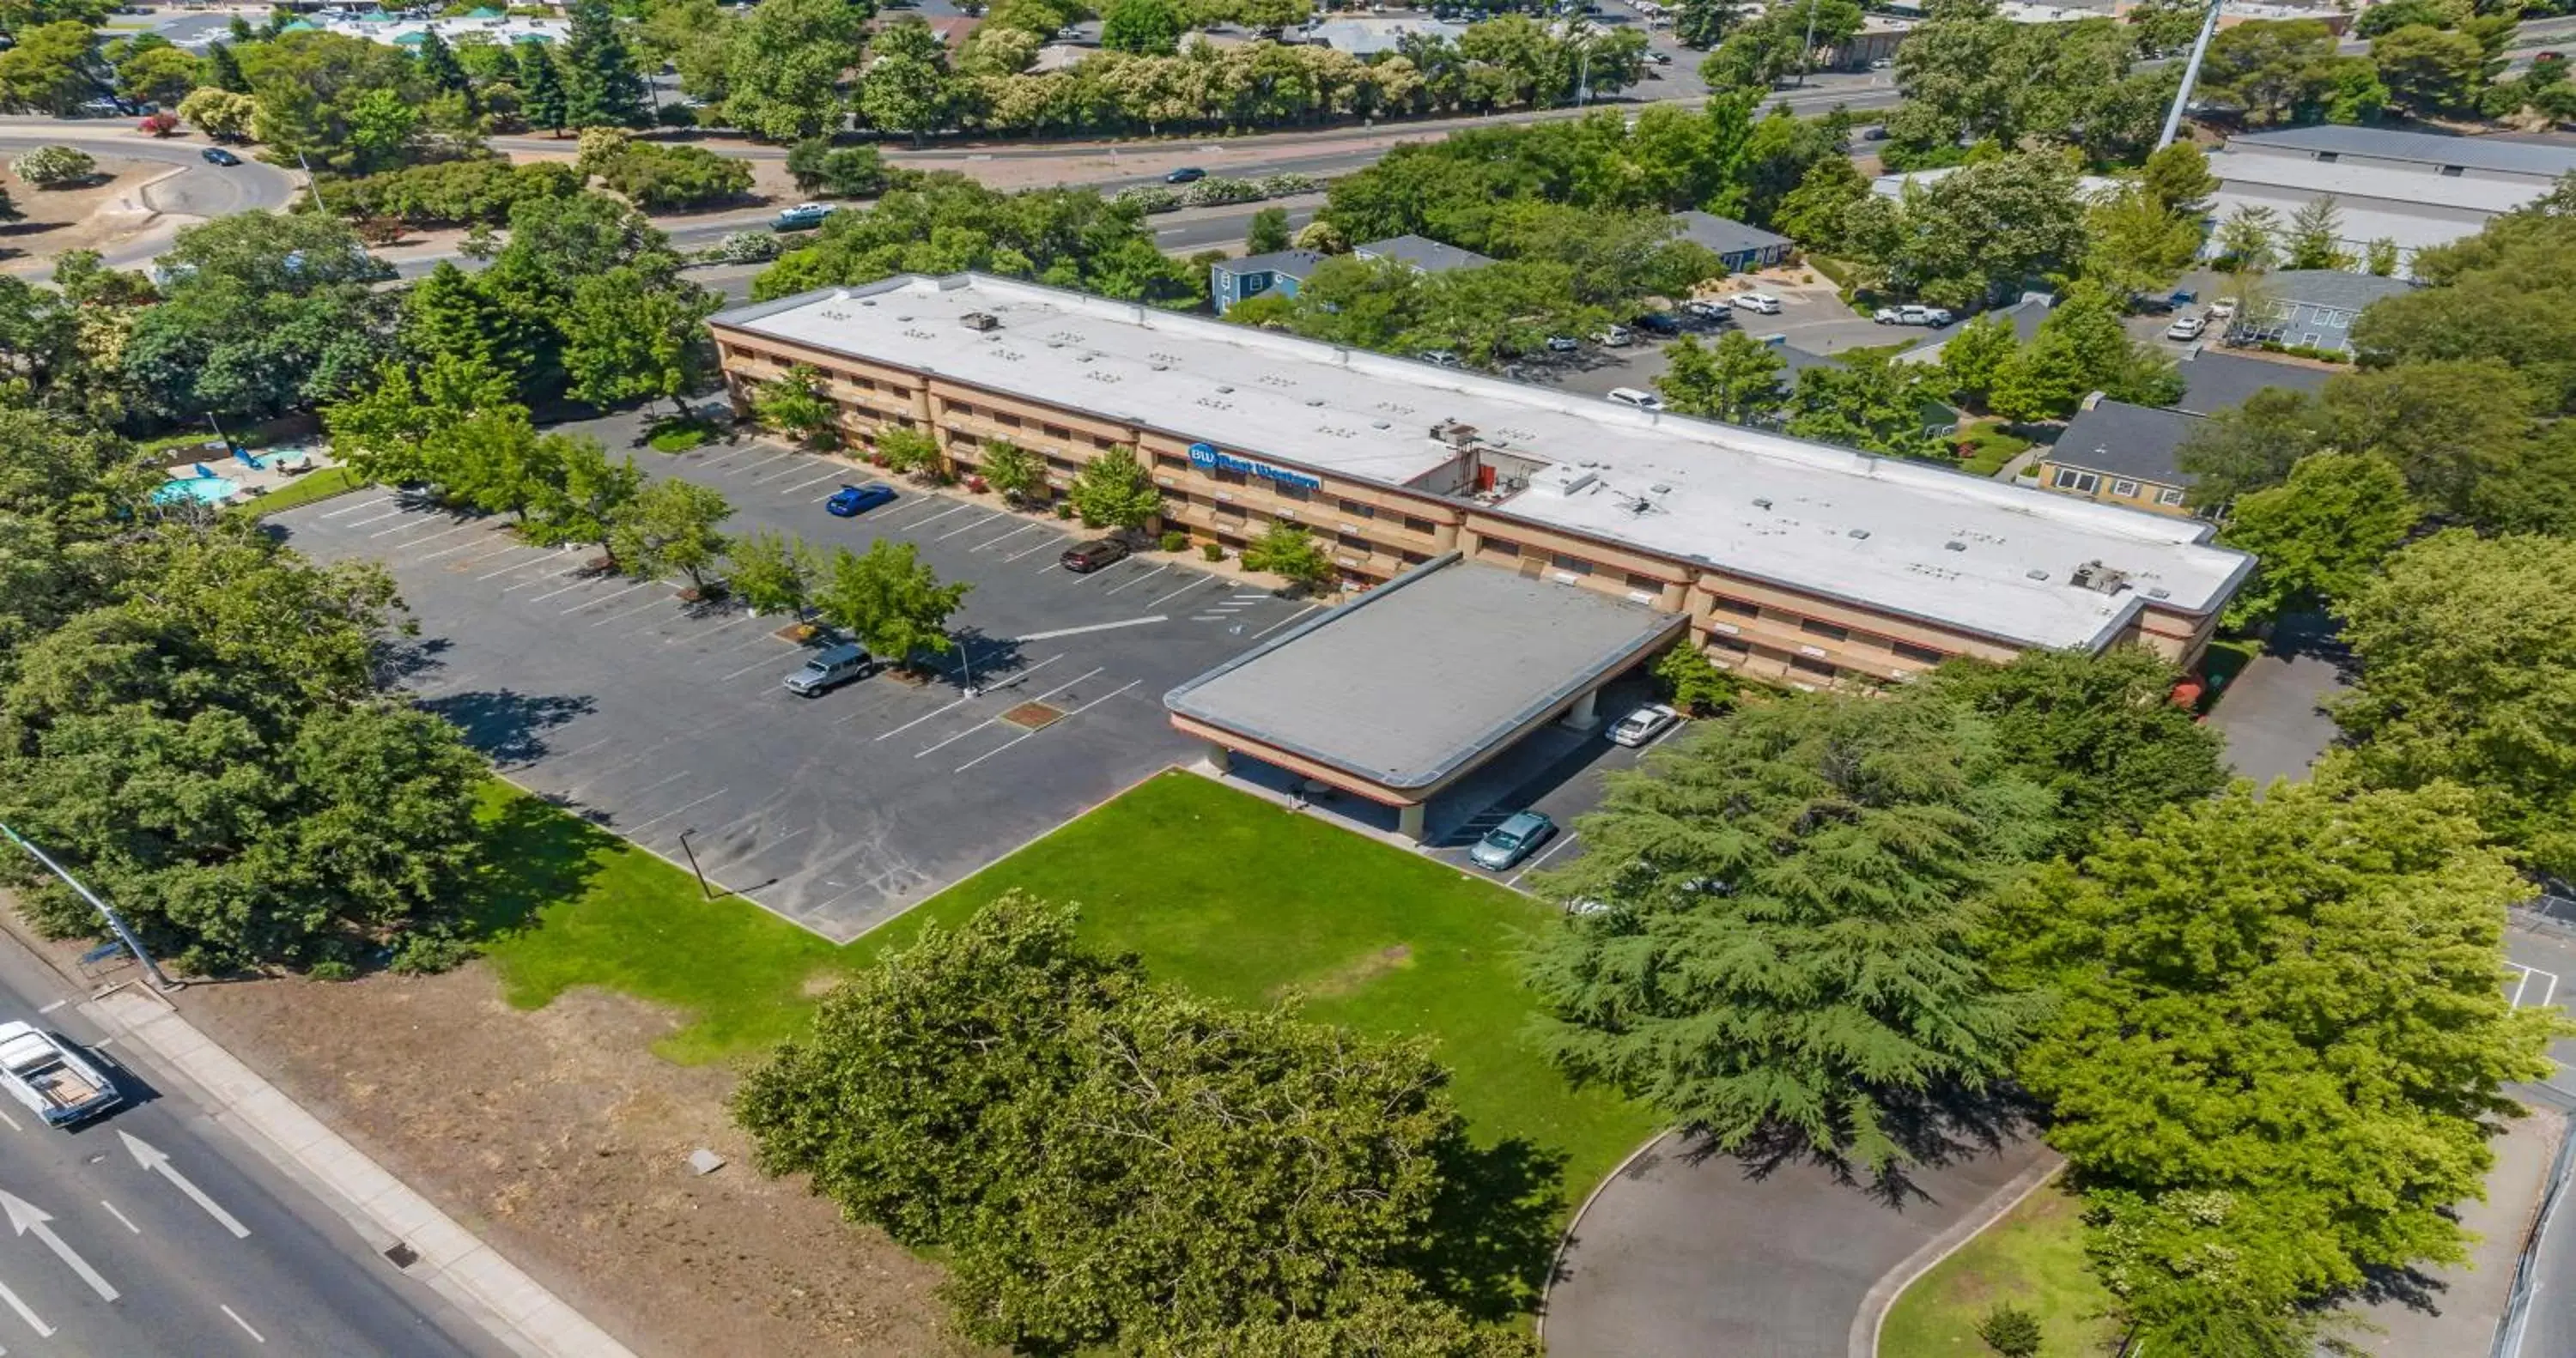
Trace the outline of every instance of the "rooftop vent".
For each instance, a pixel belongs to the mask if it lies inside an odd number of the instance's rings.
[[[2026,571],[2026,577],[2035,581],[2046,581],[2049,577],[2048,572],[2043,569],[2034,568]]]
[[[1392,427],[1390,422],[1382,420],[1372,421],[1372,428],[1379,430],[1385,430]]]
[[[1220,385],[1216,386],[1216,391],[1222,394],[1230,394],[1235,390],[1232,385]]]
[[[1151,371],[1167,371],[1170,365],[1166,363],[1158,362],[1149,364]]]
[[[2129,585],[2129,574],[2125,571],[2108,567],[2098,559],[2084,563],[2075,569],[2070,578],[2070,584],[2104,594],[2115,594]]]
[[[1964,541],[1950,540],[1944,544],[1946,550],[1956,552],[1963,552],[1967,550],[1967,545]]]
[[[988,332],[998,329],[1001,323],[997,317],[988,312],[969,312],[960,317],[961,321],[968,329],[980,332]]]
[[[2160,586],[2152,588],[2148,591],[2150,597],[2161,600],[2171,598],[2171,590]]]
[[[1852,528],[1847,531],[1847,536],[1854,539],[1868,539],[1871,535],[1871,530],[1864,528]]]
[[[1650,494],[1659,495],[1665,495],[1671,493],[1672,487],[1666,483],[1655,483],[1649,487]]]
[[[1773,508],[1773,501],[1768,498],[1756,498],[1751,503],[1758,509],[1767,511]]]
[[[1311,398],[1304,403],[1310,407],[1322,407],[1326,402],[1320,398]]]

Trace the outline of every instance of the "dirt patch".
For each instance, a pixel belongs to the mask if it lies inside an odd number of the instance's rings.
[[[1067,714],[1062,710],[1041,702],[1027,702],[1018,705],[1003,714],[1002,720],[1030,730],[1041,729],[1063,718]]]
[[[99,178],[86,185],[40,190],[11,173],[0,179],[24,219],[0,224],[0,258],[52,257],[73,249],[101,249],[148,227],[153,217],[140,198],[142,184],[179,168],[165,163],[102,155],[96,157]]]
[[[766,1181],[752,1169],[749,1141],[729,1123],[723,1103],[736,1078],[721,1068],[681,1068],[650,1055],[648,1045],[676,1026],[667,1013],[618,995],[579,990],[534,1013],[504,1005],[490,971],[478,964],[444,976],[333,984],[281,979],[192,987],[178,996],[182,1011],[240,1057],[641,1354],[881,1355],[902,1358],[978,1352],[948,1332],[935,1289],[940,1273],[873,1230],[849,1225],[798,1181]],[[704,1145],[732,1162],[705,1178],[692,1174],[684,1157]]]
[[[1305,995],[1316,997],[1335,997],[1357,992],[1384,975],[1411,966],[1412,952],[1409,945],[1397,944],[1377,951],[1361,955],[1321,975],[1298,982],[1292,987]]]

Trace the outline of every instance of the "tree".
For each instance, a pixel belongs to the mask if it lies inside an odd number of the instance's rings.
[[[97,52],[90,26],[77,21],[58,21],[16,30],[13,45],[0,53],[0,109],[67,117],[109,83],[107,69]]]
[[[257,102],[249,95],[209,86],[194,90],[178,102],[177,111],[180,117],[214,140],[237,140],[248,136]]]
[[[1998,312],[1974,318],[1956,330],[1940,348],[1941,375],[1951,398],[1981,412],[1990,408],[1994,391],[2013,370],[2022,346],[2011,319]]]
[[[2008,895],[1995,923],[2009,972],[2057,991],[2057,1010],[2018,1064],[2024,1085],[2051,1105],[2047,1140],[2070,1160],[2098,1227],[2088,1235],[2095,1265],[2154,1352],[2309,1353],[2277,1342],[2314,1328],[2307,1305],[2378,1272],[2466,1257],[2452,1204],[2477,1193],[2492,1161],[2490,1120],[2518,1111],[2500,1087],[2549,1069],[2543,1050],[2557,1023],[2548,1010],[2513,1010],[2498,986],[2504,907],[2528,892],[2453,789],[2363,792],[2332,779],[2275,785],[2260,799],[2249,786],[2162,812],[2136,834],[2109,838],[2078,863],[2060,860]]]
[[[615,528],[629,517],[643,492],[644,478],[631,455],[612,464],[595,438],[548,436],[562,439],[550,457],[557,478],[530,508],[522,530],[533,544],[548,546],[587,543],[599,544],[614,560],[616,553]]]
[[[2227,624],[2239,628],[2265,623],[2289,609],[2335,604],[2360,592],[2389,553],[2403,542],[2420,515],[2397,468],[2377,455],[2322,453],[2306,457],[2293,467],[2285,484],[2245,495],[2235,501],[2221,540],[2257,556],[2257,572],[2228,605]]]
[[[872,654],[898,664],[907,664],[916,652],[942,656],[954,647],[945,625],[974,586],[968,582],[941,583],[931,567],[918,561],[916,545],[877,538],[864,555],[836,548],[814,602],[819,615],[866,646]]]
[[[2339,57],[2336,36],[2322,21],[2250,21],[2219,30],[2209,47],[2198,87],[2202,99],[2241,110],[2244,122],[2259,127],[2314,121],[2355,122],[2374,115],[2386,98],[2367,57]]]
[[[522,63],[524,86],[522,93],[522,113],[530,126],[552,132],[559,136],[569,127],[576,126],[573,107],[558,63],[547,48],[529,52]]]
[[[2118,646],[2097,655],[2066,651],[2029,651],[2000,666],[1967,657],[1946,662],[1918,685],[1939,700],[1955,704],[1989,723],[2000,760],[2056,797],[2057,850],[2078,854],[2098,832],[2136,828],[2166,806],[2205,798],[2226,785],[2222,741],[2170,697],[2181,671],[2141,646]]]
[[[670,400],[684,417],[689,411],[683,395],[703,380],[706,354],[701,325],[714,308],[715,297],[693,284],[668,284],[627,266],[579,281],[562,321],[564,366],[571,379],[570,394],[576,399],[604,406],[629,401]]]
[[[1790,75],[1812,71],[1815,52],[1842,46],[1861,30],[1863,15],[1855,0],[1791,0],[1769,8],[1760,19],[1737,25],[1702,64],[1701,75],[1712,91],[1765,90]]]
[[[569,7],[570,27],[562,54],[561,80],[565,102],[564,125],[572,127],[642,127],[649,123],[644,81],[634,66],[607,0],[573,0]]]
[[[1295,585],[1315,590],[1331,585],[1337,572],[1328,555],[1304,526],[1285,520],[1273,520],[1262,536],[1249,543],[1240,554],[1244,567],[1281,576]]]
[[[1679,413],[1705,416],[1732,423],[1750,424],[1775,416],[1787,400],[1780,384],[1786,363],[1775,351],[1739,331],[1729,330],[1710,348],[1702,348],[1695,339],[1686,335],[1666,348],[1667,369],[1654,380],[1667,408]]]
[[[217,41],[209,45],[206,54],[206,83],[213,88],[239,95],[249,95],[250,85],[229,42]]]
[[[1686,639],[1671,646],[1656,662],[1651,672],[1665,701],[1683,713],[1695,717],[1708,717],[1730,707],[1742,687],[1733,676],[1718,668],[1699,644]]]
[[[2382,277],[2392,276],[2400,265],[2401,253],[2398,243],[2391,237],[2377,237],[2368,242],[2364,249],[2363,267],[2370,274]]]
[[[2325,195],[2311,201],[2296,210],[2290,219],[2284,243],[2285,267],[2294,270],[2309,269],[2343,270],[2354,261],[2341,245],[2341,215],[2333,195]]]
[[[763,4],[724,29],[724,115],[731,124],[757,136],[784,141],[825,133],[841,125],[842,107],[838,84],[843,71],[860,66],[869,7],[838,0],[786,0],[778,4]]]
[[[1144,55],[1169,55],[1175,52],[1185,23],[1180,8],[1170,0],[1108,0],[1102,7],[1101,45],[1105,50]]]
[[[757,613],[784,612],[794,619],[802,620],[821,568],[811,548],[800,539],[791,539],[767,529],[733,540],[728,551],[728,580],[733,593]]]
[[[1801,372],[1791,395],[1786,431],[1793,436],[1831,442],[1885,456],[1932,457],[1939,448],[1928,427],[1926,386],[1932,378],[1925,366],[1898,362],[1886,353],[1857,351],[1844,356],[1841,364],[1812,367]]]
[[[487,367],[463,356],[443,355],[418,369],[399,363],[382,364],[368,388],[322,410],[322,420],[331,438],[334,457],[371,483],[390,485],[425,485],[446,480],[448,471],[437,445],[438,437],[479,411],[509,404],[510,385]]]
[[[878,31],[871,45],[872,58],[863,77],[858,98],[859,110],[873,125],[892,131],[909,133],[918,147],[925,134],[946,125],[952,97],[945,41],[918,16],[909,17]]]
[[[610,523],[607,544],[618,567],[629,576],[650,581],[676,570],[686,577],[689,588],[703,595],[708,592],[708,574],[725,556],[730,542],[718,529],[734,510],[718,491],[676,478],[665,478],[645,485],[628,510]]]
[[[910,1246],[938,1246],[954,1268],[949,1300],[970,1339],[1029,1350],[1266,1354],[1364,1352],[1461,1358],[1529,1351],[1474,1343],[1455,1319],[1440,1325],[1401,1268],[1436,1241],[1446,1173],[1468,1147],[1439,1070],[1419,1042],[1368,1038],[1299,1020],[1288,1010],[1223,1008],[1147,984],[1133,959],[1102,959],[1075,944],[1072,912],[1005,896],[953,929],[934,926],[824,998],[808,1034],[789,1041],[744,1080],[733,1105],[766,1174],[804,1173],[851,1218],[877,1224]]]
[[[1808,698],[1746,708],[1698,727],[1632,773],[1612,776],[1601,809],[1577,822],[1588,852],[1544,879],[1544,894],[1605,907],[1568,918],[1532,948],[1528,977],[1549,1015],[1544,1037],[1555,1059],[1579,1080],[1599,1080],[1631,1092],[1731,1152],[1773,1132],[1874,1171],[1909,1158],[1906,1128],[1923,1102],[1999,1080],[2041,1010],[2038,997],[1994,984],[1970,947],[1983,895],[2050,838],[2048,794],[1994,764],[1991,732],[1956,707],[1923,701]]]
[[[752,394],[751,401],[756,418],[767,428],[794,435],[808,447],[827,446],[838,430],[838,407],[820,390],[823,374],[813,366],[798,364],[778,378],[759,385]]]
[[[2317,400],[2303,392],[2282,388],[2262,388],[2235,409],[2223,411],[2195,426],[2176,452],[2178,466],[2195,478],[2187,497],[2196,508],[2220,508],[2242,494],[2283,483],[2301,458],[2326,447]]]
[[[1162,512],[1162,495],[1132,449],[1120,444],[1096,456],[1079,470],[1068,487],[1067,498],[1086,528],[1110,527],[1132,531],[1141,529]]]
[[[199,84],[204,72],[200,59],[182,49],[166,43],[133,49],[116,65],[117,92],[125,98],[141,102],[175,104]]]
[[[1046,485],[1046,469],[1042,459],[1018,445],[1001,440],[986,440],[981,447],[978,472],[990,487],[1015,503],[1042,493]]]
[[[11,162],[10,170],[24,181],[39,188],[53,188],[87,181],[97,174],[97,163],[91,154],[69,146],[49,145],[25,153]]]
[[[2455,528],[2412,544],[2388,559],[2382,574],[2343,602],[2344,634],[2361,668],[2361,685],[2335,709],[2363,778],[2380,787],[2424,788],[2444,779],[2473,790],[2481,823],[2536,870],[2561,879],[2576,878],[2576,663],[2576,597],[2564,586],[2576,564],[2576,540],[2529,535],[2485,539]]]
[[[1249,223],[1245,247],[1247,256],[1276,252],[1290,248],[1291,236],[1288,213],[1284,208],[1266,207],[1255,212]]]
[[[2169,213],[2194,217],[2205,216],[2209,200],[2219,187],[2217,177],[2209,170],[2207,156],[2196,143],[2182,139],[2150,153],[2140,169],[2140,184]]]
[[[1872,195],[1855,201],[1846,212],[1842,230],[1845,248],[1864,262],[1867,284],[1948,307],[1973,308],[2020,288],[2032,276],[2060,272],[2081,255],[2086,240],[2072,162],[2054,151],[2033,151],[1967,166],[1928,184],[1909,184],[1898,201]]]
[[[895,426],[881,429],[872,438],[873,453],[888,469],[900,474],[932,471],[941,464],[940,444],[933,435],[908,427]]]
[[[526,407],[506,402],[476,411],[454,424],[430,430],[427,447],[451,497],[490,513],[511,513],[524,516],[529,506],[541,498],[557,476],[549,458],[561,445],[560,439],[551,442],[535,433]]]
[[[2087,287],[2073,292],[2043,320],[2031,343],[2022,348],[1999,375],[1990,401],[1995,411],[2013,420],[2030,421],[2071,416],[2086,396],[2098,390],[2113,399],[2150,406],[2166,406],[2181,397],[2181,381],[2173,363],[2151,348],[2129,338],[2107,296]]]
[[[815,137],[798,142],[790,151],[786,161],[789,174],[800,191],[830,197],[857,197],[881,192],[891,179],[880,152],[873,146],[834,147],[827,138]]]
[[[1851,206],[1870,194],[1869,182],[1847,158],[1837,156],[1815,161],[1792,190],[1780,198],[1770,217],[1771,226],[1812,251],[1829,251],[1841,248],[1844,222]]]
[[[470,82],[454,51],[434,26],[423,30],[413,55],[422,79],[431,88],[445,93],[464,94],[470,89]]]
[[[2486,51],[2470,34],[2411,24],[2383,34],[2372,41],[2369,56],[2390,103],[2414,117],[2426,117],[2474,107],[2485,80]]]
[[[1981,1318],[1976,1327],[1977,1336],[2000,1358],[2037,1358],[2041,1350],[2043,1334],[2037,1315],[2008,1303],[1998,1303]]]
[[[1673,31],[1676,41],[1687,47],[1704,51],[1717,46],[1741,17],[1745,6],[1741,0],[1681,0],[1676,9]]]
[[[2195,262],[2202,244],[2203,224],[2199,214],[2169,210],[2150,188],[2141,184],[2096,197],[2084,216],[2088,239],[2082,267],[2083,276],[2116,299],[2164,292]]]
[[[2219,252],[2217,260],[2220,267],[2247,273],[2261,273],[2273,268],[2279,257],[2279,223],[2277,213],[2269,207],[2238,205],[2218,226],[2215,237]]]

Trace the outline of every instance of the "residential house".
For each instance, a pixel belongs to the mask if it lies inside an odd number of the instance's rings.
[[[1288,249],[1224,261],[1211,265],[1210,292],[1217,313],[1222,315],[1241,302],[1270,291],[1293,297],[1305,279],[1326,256],[1312,250]]]
[[[2399,279],[2331,270],[2287,270],[2264,275],[2258,290],[2231,321],[2227,337],[2230,344],[2249,345],[2268,343],[2322,350],[2341,355],[2351,354],[2350,326],[2370,303],[2412,291],[2412,284]]]
[[[2180,468],[2177,452],[2204,416],[2110,400],[2094,394],[2036,463],[2039,483],[2045,489],[2079,498],[2171,515],[2188,515],[2184,500],[2192,478]]]
[[[1361,244],[1353,248],[1352,255],[1363,260],[1385,260],[1405,264],[1418,273],[1431,274],[1484,266],[1495,262],[1489,257],[1422,236],[1409,234]]]
[[[1730,273],[1747,273],[1784,262],[1797,248],[1790,239],[1735,220],[1700,211],[1693,210],[1671,213],[1671,218],[1680,225],[1679,238],[1701,245],[1719,257]]]

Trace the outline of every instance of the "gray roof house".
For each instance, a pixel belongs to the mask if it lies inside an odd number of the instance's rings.
[[[2204,417],[2179,411],[2132,405],[2095,395],[2066,426],[2053,446],[2041,453],[2036,468],[2041,486],[2056,493],[2175,515],[2185,514],[2184,495],[2194,478],[2179,467],[2177,451]]]
[[[1701,245],[1717,255],[1732,273],[1749,272],[1783,262],[1797,247],[1789,238],[1731,219],[1691,209],[1671,214],[1671,219],[1680,225],[1679,238]]]
[[[2348,355],[2351,351],[2349,329],[2362,310],[2373,302],[2410,292],[2413,286],[2405,280],[2330,270],[2287,270],[2265,275],[2258,293],[2231,322],[2227,338],[2234,344],[2272,343],[2317,349]]]
[[[1488,265],[1496,261],[1480,254],[1418,235],[1409,234],[1356,245],[1351,252],[1355,257],[1368,260],[1388,260],[1405,264],[1420,273],[1429,274]]]
[[[1289,249],[1222,261],[1211,266],[1210,293],[1215,309],[1221,316],[1238,303],[1274,289],[1290,297],[1325,256],[1311,250]]]
[[[2266,388],[2282,388],[2312,393],[2319,392],[2332,374],[2331,370],[2233,354],[2196,346],[2179,357],[2178,370],[2185,384],[2184,394],[2174,408],[2195,415],[2213,415],[2239,407],[2255,393]]]

